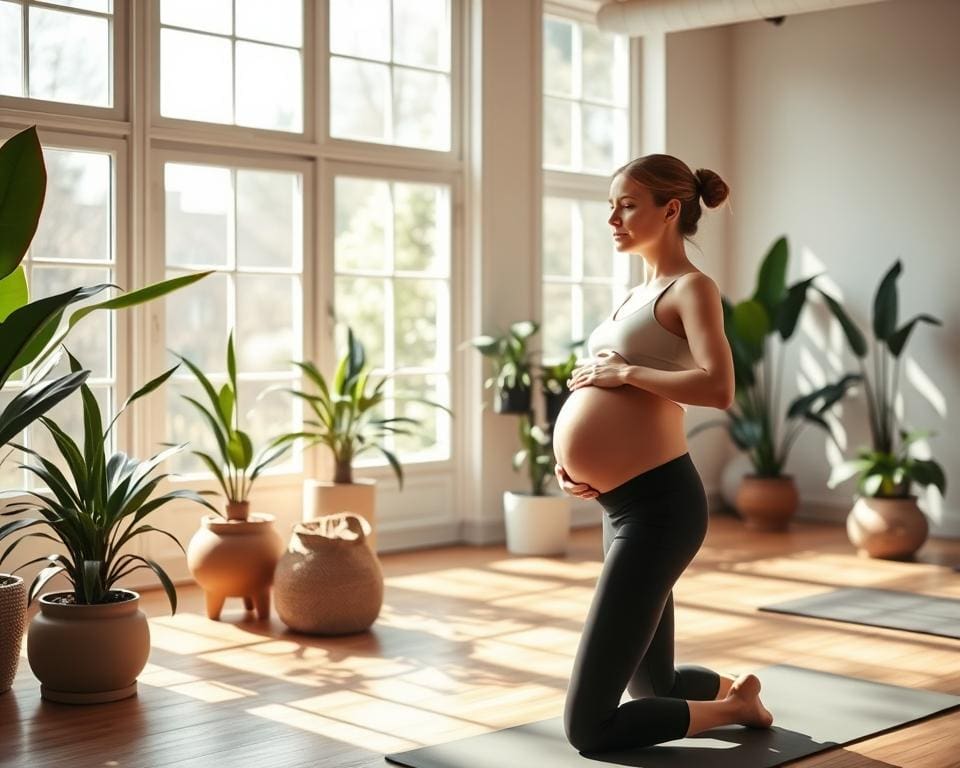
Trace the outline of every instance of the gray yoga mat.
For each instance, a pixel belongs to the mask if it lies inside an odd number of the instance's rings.
[[[758,610],[827,619],[851,623],[903,630],[960,639],[960,600],[922,595],[905,592],[866,588],[843,588],[828,592],[775,604],[761,606]]]
[[[891,729],[960,705],[960,696],[889,685],[787,665],[774,665],[754,671],[762,682],[761,698],[776,720],[772,729],[753,729],[740,726],[724,726],[694,736],[640,749],[586,755],[578,753],[565,739],[561,717],[545,720],[438,745],[385,756],[388,761],[412,768],[580,768],[590,762],[647,768],[678,768],[686,765],[701,768],[768,768]]]

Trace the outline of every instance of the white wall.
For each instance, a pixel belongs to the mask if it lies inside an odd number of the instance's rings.
[[[792,246],[788,282],[826,271],[825,289],[832,290],[870,339],[873,295],[881,277],[898,257],[905,266],[900,285],[900,323],[924,311],[942,319],[944,327],[918,326],[906,347],[901,378],[905,419],[910,427],[936,430],[926,446],[947,472],[948,483],[960,482],[960,446],[953,437],[960,431],[960,413],[949,405],[960,400],[960,343],[957,335],[960,268],[954,222],[960,167],[960,88],[956,85],[960,64],[960,4],[952,0],[891,0],[876,4],[788,17],[780,27],[761,21],[710,31],[670,35],[671,63],[677,64],[668,89],[668,147],[692,162],[713,162],[713,152],[724,155],[708,119],[723,117],[723,110],[709,96],[712,86],[731,92],[729,134],[732,140],[728,171],[735,215],[726,218],[729,228],[729,288],[739,300],[753,291],[758,264],[775,238],[786,233]],[[859,366],[823,306],[813,306],[788,348],[782,402]],[[832,491],[825,486],[831,464],[839,458],[828,453],[826,435],[809,427],[792,450],[788,468],[797,478],[806,514],[839,518],[850,508],[853,480]],[[960,511],[955,488],[949,487],[945,501],[933,490],[920,498],[933,523],[933,534],[960,535]],[[847,456],[869,440],[865,400],[861,393],[841,409]],[[721,50],[730,35],[730,83],[724,83]]]

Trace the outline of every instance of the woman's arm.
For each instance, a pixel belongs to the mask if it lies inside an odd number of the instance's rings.
[[[677,284],[678,310],[690,350],[698,368],[684,371],[665,371],[637,365],[623,365],[620,372],[621,382],[647,390],[663,397],[688,404],[710,406],[725,410],[734,403],[735,384],[732,354],[724,332],[723,311],[720,293],[712,279],[700,272]]]

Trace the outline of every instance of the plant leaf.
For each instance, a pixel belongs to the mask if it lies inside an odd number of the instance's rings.
[[[0,148],[0,279],[13,272],[21,262],[36,232],[45,196],[47,178],[41,145],[34,125],[9,138]]]

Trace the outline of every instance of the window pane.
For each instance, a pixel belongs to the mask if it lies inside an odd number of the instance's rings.
[[[161,0],[160,13],[161,23],[202,31],[212,32],[227,35],[232,34],[233,22],[232,0],[204,0],[200,2],[193,0]],[[270,2],[271,8],[275,3]]]
[[[434,407],[414,402],[396,401],[396,416],[413,418],[419,423],[415,425],[401,423],[414,434],[394,436],[394,447],[404,459],[440,459],[449,457],[450,416],[445,412]],[[449,378],[443,374],[423,376],[397,376],[393,383],[395,394],[401,397],[417,397],[450,406],[450,393]]]
[[[448,76],[419,71],[396,68],[393,74],[394,89],[395,143],[437,150],[450,150],[450,100]]]
[[[335,304],[336,322],[351,326],[355,336],[363,344],[368,364],[373,368],[385,368],[384,340],[385,314],[386,299],[385,280],[380,278],[360,278],[344,276],[335,276]],[[345,345],[346,333],[338,334],[336,355],[338,359],[345,353]]]
[[[236,120],[238,124],[262,128],[295,132],[302,132],[302,73],[301,56],[299,50],[239,41],[236,44],[237,67],[236,78]]]
[[[573,106],[571,102],[547,97],[544,101],[544,128],[543,151],[544,164],[555,167],[568,168],[573,165],[572,152],[573,121],[574,117]]]
[[[199,383],[190,378],[175,376],[164,385],[166,424],[166,441],[178,444],[187,443],[187,448],[171,457],[166,464],[166,471],[177,473],[199,473],[207,471],[201,461],[192,455],[191,451],[203,451],[218,461],[219,453],[218,446],[209,426],[196,407],[184,399],[185,395],[206,406],[208,399]],[[211,377],[211,382],[218,391],[227,378],[225,377],[219,379]],[[223,504],[222,499],[211,497],[210,501],[215,507]],[[207,277],[201,283],[212,279]]]
[[[110,105],[110,22],[106,19],[32,6],[29,10],[29,95],[35,98],[106,107]]]
[[[0,94],[23,97],[22,78],[22,20],[20,6],[15,4],[0,0]],[[0,467],[0,473],[4,468]]]
[[[394,187],[395,219],[395,268],[399,271],[420,271],[444,276],[448,274],[450,237],[448,216],[449,206],[445,189],[433,185],[396,183]]]
[[[279,378],[274,380],[264,381],[238,381],[241,425],[251,437],[255,452],[259,450],[268,442],[280,434],[299,430],[299,419],[295,420],[295,399],[287,393],[275,390],[269,392],[265,390],[278,385],[291,387],[295,382],[288,378]],[[269,466],[268,470],[282,467],[292,468],[300,464],[300,459],[288,452],[286,460]]]
[[[568,285],[544,284],[543,289],[543,353],[545,359],[568,356],[568,347],[571,340],[571,328],[572,306],[571,289]]]
[[[233,52],[230,40],[165,28],[161,30],[161,112],[163,116],[201,121],[229,123],[233,120]]]
[[[207,374],[225,373],[225,358],[229,324],[228,315],[228,292],[230,287],[227,274],[213,274],[191,285],[169,294],[165,298],[166,332],[166,348],[189,359]],[[183,273],[170,271],[167,276],[171,278]]]
[[[614,109],[584,105],[582,109],[583,119],[583,168],[607,174],[613,171],[620,158],[616,141],[616,133],[625,133],[625,125],[621,124],[621,111]]]
[[[572,73],[573,25],[564,21],[546,18],[544,22],[543,57],[543,75],[545,92],[573,97]]]
[[[610,212],[605,203],[581,201],[579,205],[583,232],[584,275],[590,277],[612,277],[614,252],[612,236],[612,227],[606,223]]]
[[[584,25],[582,29],[583,49],[583,98],[611,102],[625,107],[626,86],[629,80],[629,72],[626,40],[623,36],[606,34],[593,27]]]
[[[237,195],[237,259],[239,267],[258,268],[299,269],[302,262],[302,201],[301,178],[299,174],[264,171],[238,170],[236,175]]]
[[[543,205],[543,264],[542,271],[544,275],[559,276],[572,276],[572,230],[571,203],[568,199],[545,197]]]
[[[233,215],[233,195],[230,170],[222,168],[166,163],[164,174],[166,209],[165,217],[166,247],[166,264],[176,266],[227,266]]]
[[[335,269],[340,271],[351,270],[382,270],[387,269],[388,237],[391,209],[390,190],[388,182],[342,177],[338,177],[335,183],[335,211],[336,229],[335,252]]]
[[[44,205],[37,231],[31,245],[31,253],[34,258],[52,259],[111,260],[111,156],[101,153],[43,148],[43,153],[47,171],[47,184]]]
[[[397,278],[394,283],[396,367],[442,367],[438,358],[437,330],[439,324],[445,320],[449,303],[446,282],[438,280]]]
[[[99,311],[90,314],[74,327],[65,343],[67,348],[95,378],[112,378],[112,313]],[[81,286],[88,286],[111,282],[111,270],[80,267],[51,267],[34,264],[31,269],[31,298],[39,298],[56,294]],[[81,306],[93,304],[103,300],[109,295],[105,292],[81,304],[71,306],[70,313]],[[70,367],[65,355],[56,370],[60,373],[69,373]]]
[[[612,288],[608,286],[601,286],[585,285],[583,289],[584,321],[583,326],[583,337],[588,336],[613,310]]]
[[[110,0],[44,0],[44,2],[51,4],[103,13],[112,13]]]
[[[390,96],[389,71],[387,66],[333,57],[330,62],[330,130],[331,136],[350,139],[385,141],[387,137],[387,107]]]
[[[297,47],[302,45],[303,9],[301,0],[272,0],[268,3],[261,0],[236,0],[236,36]]]
[[[299,278],[281,275],[252,275],[238,274],[236,278],[237,292],[237,362],[240,370],[249,372],[284,371],[289,370],[292,360],[300,354],[301,345],[296,332],[294,318],[303,316],[300,304],[301,291]]]
[[[450,29],[449,6],[448,0],[394,0],[393,13],[393,57],[396,62],[410,65],[449,70],[449,51]]]
[[[390,0],[329,0],[330,48],[331,52],[381,61],[390,61]]]

